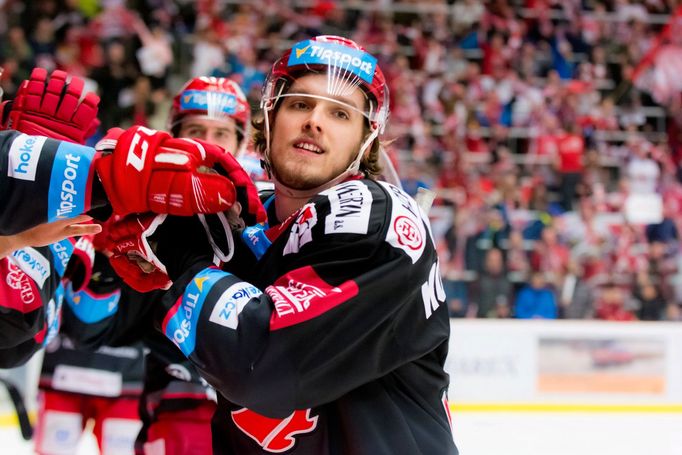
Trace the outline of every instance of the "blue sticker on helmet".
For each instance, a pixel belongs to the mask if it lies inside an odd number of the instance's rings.
[[[189,111],[196,110],[209,111],[209,113],[222,113],[230,115],[235,114],[237,110],[238,102],[236,96],[232,94],[211,91],[193,90],[185,90],[180,97],[180,111]]]
[[[356,75],[369,84],[372,83],[377,63],[377,59],[365,52],[358,49],[354,49],[340,44],[328,42],[322,42],[307,40],[295,44],[289,57],[287,66],[292,66],[304,64],[321,64],[334,66],[345,70]]]

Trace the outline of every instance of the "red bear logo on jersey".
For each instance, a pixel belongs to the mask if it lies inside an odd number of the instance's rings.
[[[313,432],[317,425],[318,416],[310,417],[310,409],[302,410],[297,410],[287,417],[283,419],[270,418],[245,408],[235,411],[231,412],[232,419],[235,424],[240,430],[253,439],[266,451],[274,453],[279,453],[284,452],[293,447],[296,441],[294,435]]]

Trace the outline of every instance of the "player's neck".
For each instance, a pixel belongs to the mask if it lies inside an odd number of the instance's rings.
[[[310,198],[309,196],[297,195],[293,195],[286,191],[282,191],[282,189],[275,185],[275,198],[274,200],[275,208],[278,224],[282,222],[302,207]]]

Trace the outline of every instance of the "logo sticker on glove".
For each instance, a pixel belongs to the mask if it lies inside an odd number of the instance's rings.
[[[139,172],[143,172],[147,151],[148,153],[149,144],[147,140],[140,135],[140,131],[141,131],[150,136],[156,132],[140,125],[132,140],[128,152],[126,161],[126,165],[130,164],[134,168]],[[140,155],[136,154],[139,146]]]

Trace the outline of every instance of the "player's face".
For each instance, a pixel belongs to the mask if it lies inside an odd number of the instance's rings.
[[[362,142],[364,118],[361,113],[337,102],[315,98],[306,95],[314,95],[330,97],[327,92],[327,76],[322,74],[310,74],[297,79],[287,93],[292,94],[302,94],[284,97],[274,119],[271,141],[271,160],[274,174],[281,183],[293,189],[304,190],[315,188],[328,182],[343,172],[355,158]],[[360,89],[356,88],[350,94],[335,98],[362,111],[364,107],[365,97]]]
[[[196,138],[220,146],[233,155],[237,153],[238,149],[238,145],[237,126],[235,120],[231,118],[219,119],[213,119],[189,116],[183,119],[179,130],[178,137],[183,138]]]

